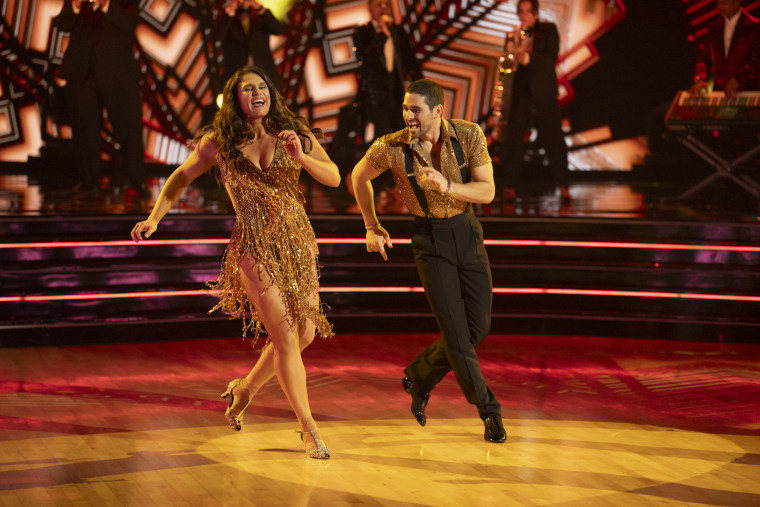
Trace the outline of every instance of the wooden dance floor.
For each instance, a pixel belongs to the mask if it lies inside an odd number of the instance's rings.
[[[0,505],[450,505],[655,506],[688,505],[760,506],[760,346],[577,337],[491,335],[479,350],[484,373],[502,405],[508,443],[495,445],[482,440],[483,426],[474,407],[467,404],[450,374],[433,393],[427,411],[428,425],[421,429],[409,414],[409,396],[401,390],[402,369],[435,335],[392,335],[340,335],[328,340],[317,340],[305,353],[312,410],[333,456],[329,461],[308,460],[295,431],[297,423],[276,381],[268,383],[253,401],[240,434],[229,429],[223,417],[225,402],[218,397],[229,380],[245,374],[257,355],[240,339],[194,340],[70,347],[4,349],[0,363],[1,384]]]

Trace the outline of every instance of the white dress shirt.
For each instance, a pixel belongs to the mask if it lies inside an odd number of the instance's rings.
[[[394,65],[394,46],[392,37],[389,35],[386,40],[384,47],[384,52],[386,68],[388,72],[392,72]],[[381,24],[373,19],[372,24],[377,32],[383,32]]]
[[[727,60],[729,51],[732,38],[741,15],[741,10],[729,19],[724,19],[724,55]]]

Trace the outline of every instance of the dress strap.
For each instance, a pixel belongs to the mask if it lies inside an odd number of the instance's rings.
[[[222,179],[222,183],[226,184],[226,163],[225,159],[220,155],[222,154],[217,154],[217,159],[216,157],[218,168],[219,166],[221,181]]]

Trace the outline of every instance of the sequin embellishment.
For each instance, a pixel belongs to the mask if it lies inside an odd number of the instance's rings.
[[[278,138],[272,163],[264,171],[245,158],[237,167],[225,159],[219,161],[223,180],[235,206],[237,218],[223,259],[219,279],[207,284],[213,291],[219,291],[220,300],[209,312],[221,310],[232,318],[243,318],[243,337],[251,332],[254,346],[264,330],[263,323],[246,293],[239,274],[239,262],[248,253],[266,273],[271,281],[265,292],[275,285],[280,292],[290,326],[301,326],[308,319],[315,324],[317,333],[324,337],[332,336],[332,327],[324,315],[324,305],[319,300],[318,269],[317,262],[318,250],[315,235],[304,208],[304,198],[297,188],[301,166],[287,155]],[[250,320],[246,323],[245,312],[250,312]]]

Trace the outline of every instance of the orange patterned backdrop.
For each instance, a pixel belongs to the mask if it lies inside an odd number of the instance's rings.
[[[212,43],[211,30],[223,4],[200,0],[141,0],[137,55],[144,69],[143,92],[145,159],[160,163],[175,164],[186,155],[186,142],[197,133],[204,119],[202,108],[214,102],[211,79],[219,59],[219,49]],[[393,0],[394,17],[411,32],[426,77],[436,80],[446,89],[447,115],[484,123],[489,115],[497,61],[507,32],[517,24],[515,0]],[[56,73],[69,36],[52,27],[51,20],[61,9],[63,0],[2,0],[2,86],[0,90],[0,160],[22,161],[39,156],[45,145],[70,136],[65,123],[58,124],[52,107],[58,87]],[[355,59],[351,49],[353,28],[368,21],[367,0],[306,0],[294,1],[261,1],[288,22],[287,34],[270,39],[274,54],[285,83],[285,94],[291,104],[325,132],[328,144],[337,128],[337,112],[356,95]],[[542,0],[540,16],[559,25],[561,40],[561,55],[558,66],[562,102],[574,100],[573,79],[599,59],[593,42],[624,18],[626,10],[621,0]],[[583,163],[577,156],[574,163],[579,169]],[[106,128],[104,135],[106,147],[110,139]],[[591,137],[605,134],[590,132]]]

